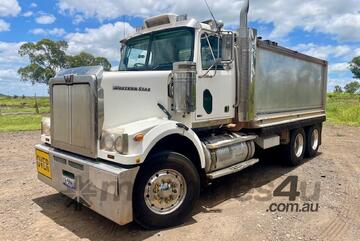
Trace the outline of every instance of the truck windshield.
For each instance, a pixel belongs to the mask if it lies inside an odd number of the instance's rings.
[[[127,41],[123,49],[119,69],[121,71],[161,70],[171,70],[173,62],[186,61],[193,61],[194,31],[194,29],[190,28],[177,28],[174,29],[156,32],[140,36]]]

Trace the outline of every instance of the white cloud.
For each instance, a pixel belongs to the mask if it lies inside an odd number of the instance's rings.
[[[17,1],[18,0],[1,0],[0,3],[0,16],[4,17],[5,16],[16,16],[20,13],[21,9]]]
[[[330,56],[335,57],[348,57],[353,51],[351,47],[347,45],[317,45],[313,43],[308,43],[310,44],[300,44],[296,46],[292,47],[292,49],[296,50],[302,53],[322,59],[328,59]]]
[[[33,2],[33,3],[30,4],[30,8],[36,8],[37,6],[37,4]]]
[[[340,63],[330,64],[329,67],[329,71],[332,72],[345,72],[349,71],[349,63],[345,62],[344,63]]]
[[[18,54],[18,50],[20,47],[24,42],[4,42],[0,41],[0,79],[4,80],[5,79],[9,79],[14,80],[18,78],[17,74],[13,74],[16,73],[18,68],[23,65],[27,62],[25,58],[19,56]]]
[[[134,28],[127,23],[117,22],[113,24],[105,24],[97,28],[87,28],[84,32],[80,33],[70,33],[65,36],[65,40],[68,41],[69,47],[68,52],[71,54],[77,54],[82,51],[88,52],[93,54],[97,56],[102,56],[107,58],[111,61],[119,61],[120,57],[120,45],[119,41],[123,38],[124,34],[124,27],[127,34],[128,34],[134,31]]]
[[[85,51],[93,54],[97,56],[103,56],[114,62],[118,62],[120,57],[120,45],[119,40],[123,38],[124,34],[124,26],[127,34],[134,31],[134,28],[127,23],[117,22],[116,23],[103,25],[98,28],[93,28],[85,29],[85,32],[67,34],[64,38],[68,41],[69,45],[68,54],[77,54],[82,51]],[[47,87],[43,85],[32,86],[29,82],[20,82],[17,72],[19,68],[24,66],[28,63],[28,59],[18,56],[18,50],[23,43],[0,42],[0,93],[15,95],[13,94],[22,95],[33,95],[35,92],[39,95],[47,95]],[[35,31],[39,34],[49,34],[62,33],[62,29],[44,29],[40,28]]]
[[[35,18],[35,21],[39,24],[52,24],[56,20],[55,16],[54,16],[50,14],[41,14],[41,15]]]
[[[10,29],[10,24],[1,19],[0,20],[0,32],[7,31],[11,30]]]
[[[41,28],[36,28],[29,31],[29,32],[36,35],[49,35],[58,36],[62,36],[66,34],[66,31],[62,28],[45,29]]]
[[[62,36],[67,33],[66,32],[63,28],[54,28],[52,29],[51,29],[48,31],[50,35],[61,36]]]
[[[330,34],[334,36],[339,40],[355,41],[359,41],[360,37],[360,5],[358,0],[337,1],[329,0],[278,0],[274,1],[262,0],[259,0],[250,2],[250,11],[249,16],[251,20],[256,20],[263,23],[272,23],[275,28],[270,36],[274,38],[282,38],[296,28],[300,28],[306,31],[312,31]],[[166,12],[174,12],[180,14],[186,13],[201,20],[211,18],[202,0],[198,0],[196,3],[192,0],[184,0],[180,1],[170,0],[157,1],[147,0],[125,0],[120,2],[117,0],[59,0],[58,6],[60,11],[74,15],[80,13],[87,17],[95,17],[101,20],[106,19],[114,19],[124,15],[131,16],[146,17],[159,14]],[[209,4],[215,15],[219,19],[223,19],[226,25],[238,24],[239,14],[243,1],[213,0],[209,0]],[[193,7],[195,3],[198,7]]]
[[[38,96],[43,95],[48,95],[48,86],[39,84],[33,85],[32,86],[31,82],[22,82],[17,72],[18,69],[28,64],[28,60],[26,58],[18,56],[18,50],[24,42],[4,42],[0,41],[0,94],[16,95],[20,96],[24,94],[25,95],[33,95],[36,93]]]
[[[13,79],[18,77],[17,71],[14,69],[0,69],[0,80],[6,80]]]
[[[44,29],[40,28],[36,28],[29,31],[29,32],[36,35],[46,35],[47,33]]]
[[[125,15],[129,16],[146,17],[159,14],[166,12],[189,13],[191,15],[203,18],[210,18],[203,2],[199,0],[200,7],[194,8],[194,2],[189,0],[178,1],[170,0],[157,1],[141,0],[134,1],[132,0],[119,1],[115,0],[95,0],[91,1],[83,0],[59,0],[58,6],[61,12],[64,12],[72,14],[81,13],[86,17],[96,17],[100,19],[113,19]],[[237,16],[240,9],[241,1],[235,1],[229,2],[224,0],[220,0],[213,4],[216,12],[221,12],[223,17],[230,15],[234,16],[235,12]],[[212,5],[215,1],[210,1],[210,5]]]
[[[75,15],[73,19],[73,23],[77,25],[78,24],[85,21],[85,20],[82,15]]]
[[[20,47],[24,42],[4,42],[0,41],[0,68],[5,67],[3,68],[7,68],[16,65],[21,65],[26,62],[24,58],[19,56],[18,54],[18,50]]]
[[[323,0],[310,0],[306,1],[298,0],[287,0],[269,1],[262,0],[258,1],[254,1],[250,11],[250,18],[264,22],[273,23],[275,28],[270,37],[279,38],[286,36],[288,33],[296,28],[300,28],[306,31],[311,31],[325,33],[333,35],[337,40],[355,41],[359,41],[360,37],[360,25],[354,23],[359,23],[360,19],[360,6],[358,0],[349,0],[344,3],[343,1]]]
[[[29,17],[33,15],[33,12],[32,11],[28,11],[24,13],[23,12],[22,16],[27,17]]]
[[[356,48],[354,51],[354,56],[360,56],[360,48]]]

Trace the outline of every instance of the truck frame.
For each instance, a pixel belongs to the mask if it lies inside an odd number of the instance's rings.
[[[322,124],[326,119],[325,110],[327,75],[327,62],[280,46],[274,42],[257,37],[257,30],[248,28],[247,19],[249,4],[246,0],[240,14],[240,28],[237,32],[224,30],[222,22],[214,19],[200,22],[185,15],[166,14],[145,19],[144,24],[132,35],[121,41],[121,62],[118,71],[104,72],[101,66],[82,67],[62,70],[50,81],[49,88],[51,107],[51,118],[42,118],[41,144],[35,145],[38,175],[38,179],[111,220],[122,225],[134,221],[146,228],[161,228],[179,224],[189,215],[200,194],[200,187],[214,179],[240,171],[258,162],[260,151],[279,147],[286,163],[293,166],[300,165],[305,157],[315,156],[321,143]]]

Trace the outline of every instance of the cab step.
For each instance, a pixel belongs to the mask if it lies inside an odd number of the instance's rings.
[[[255,158],[236,164],[223,169],[212,172],[207,174],[207,177],[212,180],[226,175],[238,172],[242,170],[259,162],[259,159]]]

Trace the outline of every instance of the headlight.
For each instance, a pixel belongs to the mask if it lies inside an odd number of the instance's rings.
[[[50,118],[48,117],[42,117],[41,124],[41,134],[43,134],[47,136],[50,136]]]
[[[108,151],[113,151],[114,147],[114,139],[115,139],[113,134],[107,133],[103,133],[102,138],[102,148]]]
[[[105,131],[102,133],[101,142],[101,149],[103,149],[107,151],[117,151],[117,152],[122,154],[126,154],[128,150],[128,135],[126,134],[119,134],[111,133],[107,131]]]
[[[122,136],[118,136],[115,141],[115,145],[113,146],[115,146],[115,150],[120,153],[122,153],[123,149],[123,143]]]

